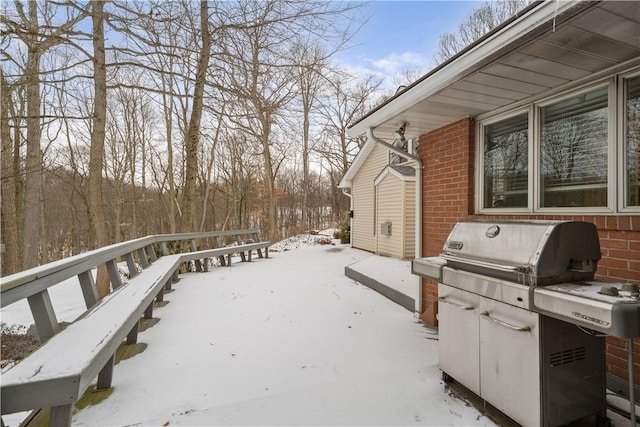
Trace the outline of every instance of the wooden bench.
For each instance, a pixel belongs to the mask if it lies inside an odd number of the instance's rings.
[[[208,271],[208,264],[204,259],[211,258],[218,258],[222,266],[232,266],[232,256],[239,253],[243,262],[252,262],[252,252],[255,250],[259,258],[263,258],[263,249],[264,251],[264,258],[268,258],[268,250],[270,243],[269,241],[262,242],[252,243],[236,245],[220,248],[190,252],[181,254],[182,261],[199,261],[196,265],[196,271]],[[199,264],[202,268],[197,268]]]
[[[115,355],[118,346],[126,339],[127,344],[136,344],[140,317],[151,318],[154,299],[161,300],[165,289],[170,289],[173,281],[177,279],[177,273],[180,263],[214,257],[228,257],[227,265],[231,267],[231,255],[241,252],[243,260],[251,262],[253,250],[261,257],[263,249],[267,258],[269,242],[259,242],[158,257],[154,256],[143,265],[143,270],[97,303],[62,331],[54,335],[32,354],[6,372],[2,374],[1,397],[1,414],[51,407],[49,426],[70,426],[73,406],[97,376],[97,389],[111,388]],[[132,259],[128,263],[130,271],[138,271]]]
[[[50,426],[70,426],[73,406],[96,377],[98,390],[111,387],[115,351],[126,337],[128,345],[137,342],[138,323],[143,314],[150,319],[152,313],[153,301],[171,280],[180,262],[180,255],[171,255],[160,258],[127,283],[108,295],[59,333],[46,342],[39,349],[2,375],[2,413],[10,413],[38,408],[51,407]]]

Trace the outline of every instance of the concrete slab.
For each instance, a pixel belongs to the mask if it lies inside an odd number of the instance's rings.
[[[376,255],[372,255],[345,267],[345,275],[350,278],[376,291],[410,311],[415,312],[419,311],[419,278],[411,274],[411,262],[408,260],[402,260],[394,258]]]

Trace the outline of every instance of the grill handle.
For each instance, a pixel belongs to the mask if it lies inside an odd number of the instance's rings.
[[[469,265],[495,270],[512,273],[515,272],[526,273],[531,269],[526,266],[508,265],[500,264],[472,259],[453,256],[452,255],[442,254],[441,257],[445,259],[445,260],[462,263]]]
[[[491,317],[488,312],[484,312],[479,315],[484,318],[488,321],[514,331],[521,332],[527,332],[532,329],[528,326],[516,326],[498,319]]]
[[[461,310],[471,310],[475,309],[475,307],[470,305],[464,305],[453,302],[446,299],[446,297],[439,297],[438,300],[443,303],[450,305]]]

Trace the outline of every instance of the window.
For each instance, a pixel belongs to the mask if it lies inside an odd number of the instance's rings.
[[[541,108],[540,113],[541,130],[540,137],[540,207],[594,207],[607,206],[608,96],[608,91],[605,87],[598,90],[576,96]]]
[[[640,206],[640,76],[626,80],[625,113],[626,113],[625,122],[626,162],[626,173],[625,180],[627,193],[626,206]]]
[[[490,124],[484,127],[484,204],[484,208],[499,207],[528,207],[528,112],[513,117]]]
[[[640,213],[640,68],[593,82],[571,92],[521,105],[518,110],[501,112],[500,115],[478,119],[477,170],[477,206],[479,211],[522,213],[546,212],[619,213],[627,212]]]

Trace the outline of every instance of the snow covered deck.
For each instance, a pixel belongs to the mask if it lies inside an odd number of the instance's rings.
[[[73,416],[73,425],[84,426],[107,425],[494,425],[491,421],[464,402],[447,394],[441,381],[437,361],[437,333],[417,322],[413,314],[374,291],[344,276],[344,267],[371,255],[345,246],[318,245],[271,253],[272,258],[258,262],[217,268],[210,272],[181,275],[181,280],[164,299],[171,302],[153,313],[161,321],[139,335],[139,342],[149,344],[145,351],[119,363],[115,370],[112,394],[99,404],[82,409]]]
[[[308,246],[285,252],[273,253],[269,260],[183,276],[175,291],[164,297],[171,303],[155,311],[160,323],[139,335],[139,340],[148,344],[146,351],[120,363],[115,371],[113,394],[100,404],[79,411],[74,417],[74,425],[306,425],[486,425],[492,423],[466,404],[445,394],[437,365],[437,345],[435,331],[415,322],[413,314],[371,290],[343,276],[344,266],[368,255],[344,246]]]

